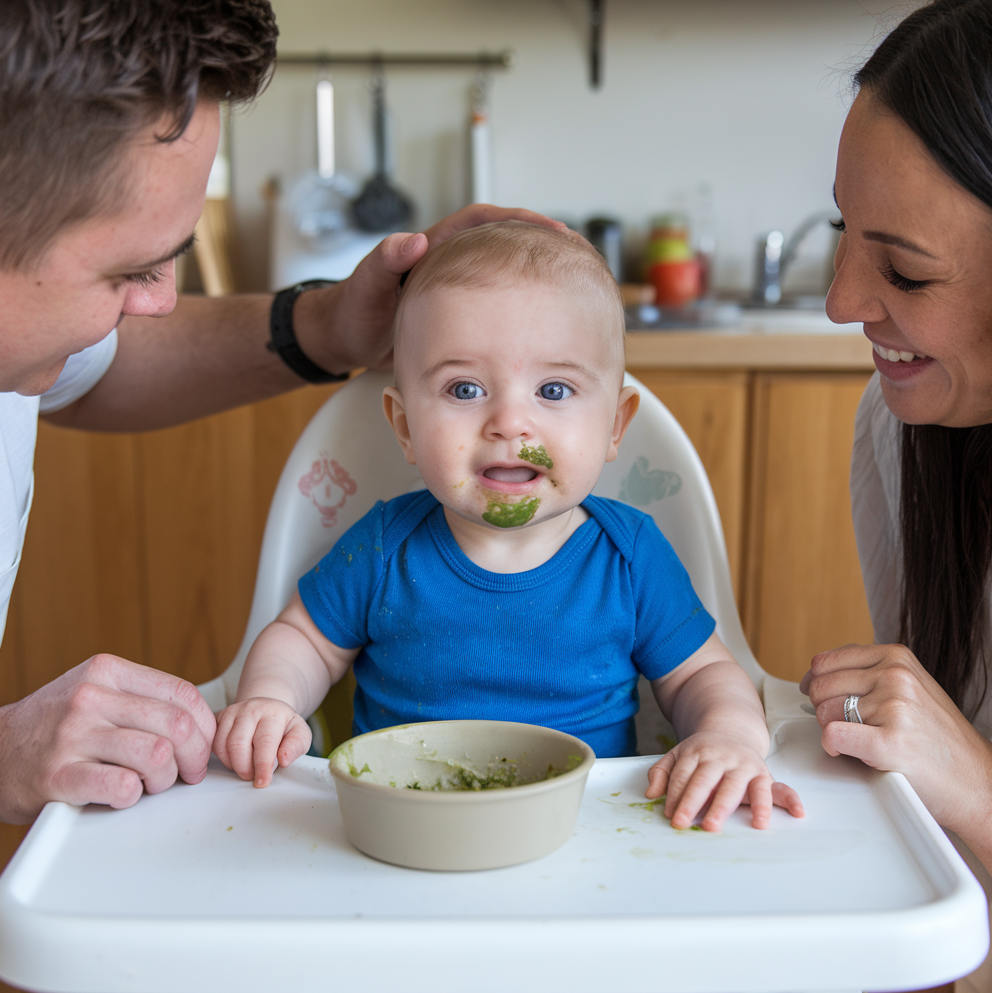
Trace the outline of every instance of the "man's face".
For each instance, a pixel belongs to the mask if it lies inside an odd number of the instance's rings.
[[[201,101],[185,133],[176,141],[161,144],[154,136],[169,127],[162,121],[138,135],[126,154],[127,201],[120,210],[72,225],[59,234],[38,263],[22,270],[0,272],[0,392],[15,391],[24,395],[40,395],[53,385],[69,356],[103,339],[125,315],[162,316],[171,312],[176,303],[175,258],[187,246],[203,207],[207,180],[218,145],[219,115],[217,103]]]
[[[510,529],[538,524],[577,506],[593,490],[605,462],[615,458],[619,441],[636,404],[620,413],[621,395],[616,353],[603,329],[601,308],[551,285],[527,283],[487,288],[443,287],[418,295],[404,306],[396,344],[397,388],[387,391],[387,411],[407,458],[417,464],[425,484],[446,509],[473,524]]]

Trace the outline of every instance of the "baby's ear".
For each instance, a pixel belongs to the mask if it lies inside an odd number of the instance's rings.
[[[639,407],[639,393],[635,386],[627,386],[620,391],[611,441],[606,458],[606,462],[612,462],[617,458],[619,446],[629,426]]]
[[[383,408],[386,419],[390,423],[404,455],[409,464],[416,464],[410,434],[409,427],[402,396],[398,389],[392,385],[384,389],[383,396]]]

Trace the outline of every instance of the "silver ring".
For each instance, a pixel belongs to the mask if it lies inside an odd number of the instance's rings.
[[[844,700],[844,720],[848,722],[860,724],[864,723],[858,709],[859,696],[851,694]]]

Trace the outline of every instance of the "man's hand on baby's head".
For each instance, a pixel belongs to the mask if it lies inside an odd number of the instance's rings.
[[[234,703],[218,715],[213,751],[222,762],[244,780],[253,780],[255,786],[261,788],[270,784],[275,766],[286,767],[309,750],[312,736],[307,722],[287,704],[276,699],[258,697]]]
[[[751,805],[752,827],[760,829],[769,827],[773,805],[782,807],[795,817],[805,816],[798,794],[792,788],[774,781],[761,754],[731,737],[702,732],[683,740],[652,766],[648,773],[649,785],[645,795],[650,799],[665,797],[664,814],[677,829],[688,829],[702,810],[706,811],[700,826],[706,831],[718,831],[730,815],[742,804]]]

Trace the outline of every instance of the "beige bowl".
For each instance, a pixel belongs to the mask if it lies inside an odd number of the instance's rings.
[[[441,870],[479,870],[522,863],[544,856],[562,845],[572,833],[588,775],[596,756],[582,740],[562,732],[530,724],[475,720],[418,723],[389,728],[355,737],[336,748],[329,758],[347,836],[355,847],[376,859],[413,868]]]

